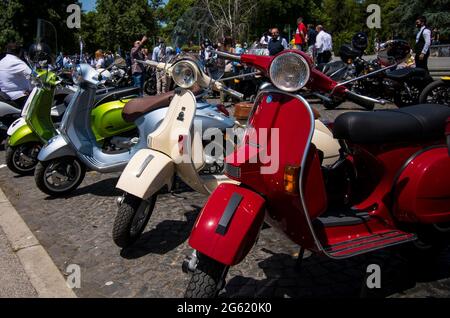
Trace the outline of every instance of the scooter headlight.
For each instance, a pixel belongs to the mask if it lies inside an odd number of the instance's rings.
[[[172,72],[172,76],[175,84],[182,88],[187,89],[192,87],[197,81],[197,71],[196,66],[192,63],[187,61],[183,61],[174,65]]]
[[[306,85],[310,78],[310,68],[308,62],[301,55],[290,52],[278,56],[274,59],[270,67],[270,78],[272,82],[278,89],[289,92],[296,92]]]

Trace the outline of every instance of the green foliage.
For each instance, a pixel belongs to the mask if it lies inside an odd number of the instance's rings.
[[[68,5],[79,2],[72,0],[41,0],[37,1],[29,0],[7,0],[0,2],[0,46],[2,49],[6,43],[12,41],[21,41],[26,47],[33,42],[36,35],[36,24],[38,19],[44,19],[52,23],[56,29],[58,36],[58,45],[59,49],[73,50],[75,43],[74,38],[75,32],[67,28],[66,21],[69,14],[66,11]]]

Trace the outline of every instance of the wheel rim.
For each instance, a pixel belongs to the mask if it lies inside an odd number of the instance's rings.
[[[441,87],[437,87],[431,91],[430,92],[427,96],[426,101],[427,103],[438,104],[450,105],[450,89],[447,87],[439,86]]]
[[[411,86],[410,88],[410,92],[403,90],[400,93],[400,99],[402,104],[405,105],[411,105],[415,103],[416,103],[420,94],[420,90],[419,88],[415,86]]]
[[[130,232],[131,236],[135,236],[140,234],[143,231],[143,227],[146,225],[146,221],[151,210],[151,206],[150,202],[146,201],[142,201],[140,204],[132,221]]]
[[[29,172],[33,170],[37,164],[38,160],[37,159],[41,146],[39,145],[34,145],[31,147],[26,145],[22,145],[17,148],[14,152],[12,160],[12,163],[17,170],[24,172]]]
[[[49,190],[56,192],[63,192],[68,190],[78,183],[81,177],[81,173],[82,169],[81,166],[77,160],[61,160],[59,161],[54,161],[47,166],[44,172],[44,183]]]

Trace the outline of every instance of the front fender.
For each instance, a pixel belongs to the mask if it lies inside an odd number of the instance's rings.
[[[231,184],[225,184],[221,185],[214,191],[201,213],[194,227],[189,240],[189,244],[199,252],[227,266],[232,266],[241,262],[249,252],[255,243],[264,220],[265,212],[265,199],[258,194],[247,189]]]
[[[31,128],[27,125],[26,124],[17,128],[10,137],[9,140],[9,146],[14,147],[25,144],[25,143],[36,142],[41,142],[41,141],[38,135],[33,132]]]
[[[61,135],[57,135],[49,140],[47,144],[42,148],[38,156],[38,161],[44,162],[52,160],[57,158],[68,157],[76,157],[77,155],[76,151],[71,147]]]
[[[120,178],[116,187],[119,189],[124,191],[139,198],[147,199],[159,191],[165,186],[172,187],[173,178],[175,173],[175,166],[171,158],[164,154],[150,149],[142,149],[134,155],[127,165]]]

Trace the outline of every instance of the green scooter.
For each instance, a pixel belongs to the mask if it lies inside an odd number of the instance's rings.
[[[38,162],[37,157],[41,149],[50,139],[59,134],[56,126],[52,119],[51,112],[54,103],[56,86],[60,83],[56,73],[46,70],[37,72],[35,79],[37,84],[24,108],[23,117],[12,124],[8,132],[9,136],[6,151],[6,164],[11,171],[20,175],[32,175]],[[131,98],[137,97],[139,93],[139,88],[130,88],[120,89],[112,88],[97,91],[95,106],[91,113],[91,121],[93,130],[98,143],[106,146],[112,137],[125,133],[135,131],[135,125],[125,122],[122,118],[122,110],[127,101]],[[69,95],[65,102],[68,103],[71,96]],[[129,98],[124,101],[123,98]]]

